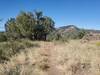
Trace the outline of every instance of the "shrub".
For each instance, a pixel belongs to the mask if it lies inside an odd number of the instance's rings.
[[[52,32],[47,36],[47,40],[50,41],[59,40],[61,38],[60,34],[55,31],[53,32]]]
[[[3,75],[21,75],[21,65],[17,65],[13,68],[9,68],[5,66],[2,68],[5,68],[4,72],[3,70]]]
[[[23,45],[19,44],[21,43],[15,42],[3,42],[5,43],[0,43],[0,60],[1,58],[0,62],[5,62],[3,61],[10,59],[8,58],[20,51],[20,49],[24,48]]]
[[[48,36],[47,39],[49,41],[58,40],[63,41],[67,41],[71,39],[82,39],[85,34],[86,36],[86,31],[84,30],[78,30],[71,32],[62,32],[58,30],[58,31],[51,32]]]
[[[81,39],[88,33],[84,30],[80,30],[78,34],[78,38]]]
[[[26,48],[33,47],[35,45],[33,43],[27,40],[22,40],[16,41],[10,40],[12,41],[4,42],[0,43],[0,62],[4,62],[5,60],[9,60],[9,57],[11,57],[17,53],[21,52],[20,51],[25,49]]]
[[[0,42],[8,41],[7,40],[7,38],[5,33],[4,32],[0,32]]]

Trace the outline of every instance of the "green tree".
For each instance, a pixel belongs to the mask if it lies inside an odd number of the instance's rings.
[[[5,33],[6,32],[0,32],[0,42],[8,41],[7,40]]]
[[[6,23],[5,25],[6,35],[8,39],[16,39],[20,37],[19,31],[20,33],[18,26],[17,26],[15,18],[10,18]]]
[[[5,27],[7,34],[9,34],[9,36],[12,36],[16,38],[17,37],[22,38],[26,38],[33,39],[33,36],[35,40],[46,40],[46,36],[54,29],[54,22],[50,17],[44,16],[43,17],[43,13],[40,11],[36,11],[35,13],[29,12],[22,12],[15,18],[16,19],[12,18],[6,22]]]
[[[37,39],[42,40],[46,40],[47,35],[54,29],[54,24],[55,24],[53,20],[49,17],[45,16],[42,15],[44,14],[40,11],[36,11],[34,15],[35,15],[36,21],[36,25],[34,27],[34,31],[35,29],[34,34],[35,32],[34,37]],[[41,38],[40,39],[40,37],[41,37]]]
[[[33,26],[34,26],[36,22],[34,18],[34,16],[31,12],[25,13],[27,12],[22,12],[17,16],[16,21],[17,24],[21,34],[24,38],[28,38],[32,39],[33,33]]]

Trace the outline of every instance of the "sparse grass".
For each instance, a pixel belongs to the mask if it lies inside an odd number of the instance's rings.
[[[55,73],[56,72],[55,69],[57,68],[58,74],[60,70],[63,74],[61,75],[100,75],[100,47],[99,47],[94,44],[98,41],[94,41],[83,43],[81,43],[80,40],[71,40],[71,41],[63,43],[47,42],[40,42],[36,41],[35,43],[39,44],[40,46],[41,47],[30,48],[26,48],[24,53],[22,50],[22,52],[11,58],[9,62],[6,63],[8,64],[0,64],[0,75],[48,75],[48,69],[53,67],[50,65],[54,65],[52,71],[53,69]],[[57,72],[56,75],[58,75]],[[51,70],[50,72],[52,72]]]

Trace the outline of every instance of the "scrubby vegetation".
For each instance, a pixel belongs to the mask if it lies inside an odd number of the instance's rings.
[[[26,51],[28,52],[23,52],[23,51],[18,54],[10,59],[10,61],[5,64],[0,64],[0,75],[49,75],[47,74],[52,75],[100,75],[100,47],[99,47],[94,44],[98,41],[93,41],[85,43],[84,44],[79,41],[81,40],[73,40],[68,43],[67,42],[62,44],[61,43],[51,42],[42,42],[44,41],[38,42],[36,40],[36,43],[40,45],[40,47],[32,48],[27,48]]]
[[[0,32],[0,75],[100,75],[100,63],[99,59],[100,55],[100,42],[95,41],[91,41],[87,40],[89,42],[82,42],[82,40],[81,40],[89,31],[82,29],[75,27],[77,26],[71,25],[70,25],[58,28],[55,27],[55,22],[50,17],[46,16],[45,17],[41,11],[35,11],[34,13],[32,12],[22,12],[14,18],[11,18],[6,22],[5,26],[5,30],[4,32]]]
[[[46,16],[43,15],[43,12],[39,11],[35,11],[34,13],[32,12],[20,12],[19,15],[14,18],[10,18],[6,23],[5,26],[5,30],[4,32],[0,32],[0,62],[4,62],[5,60],[9,60],[9,58],[16,54],[17,53],[18,53],[22,50],[24,51],[25,48],[29,48],[33,46],[33,42],[32,44],[29,40],[35,41],[36,40],[41,41],[39,40],[44,41],[59,41],[66,42],[67,40],[67,43],[69,39],[80,39],[85,35],[85,31],[83,31],[79,29],[73,25],[70,25],[66,27],[68,28],[63,27],[65,28],[57,29],[55,27],[55,23],[50,17]],[[69,30],[73,30],[70,32],[71,31],[67,31],[67,29]],[[27,41],[25,40],[22,39],[27,39]],[[72,29],[69,28],[72,27]]]
[[[19,40],[13,41],[13,40],[5,42],[1,42],[0,45],[0,63],[4,63],[5,60],[9,60],[9,58],[20,52],[20,51],[25,49],[26,48],[34,47],[34,46],[38,47],[38,45],[37,44],[33,44],[32,42],[28,40],[25,40],[21,39],[23,40]]]
[[[75,30],[71,31],[67,31],[67,27],[64,31],[61,27],[61,29],[56,30],[52,32],[48,35],[47,40],[51,41],[54,40],[67,41],[73,39],[82,39],[87,33],[88,32],[82,29]],[[69,28],[68,27],[68,29],[69,29]]]
[[[46,16],[43,15],[43,12],[39,11],[35,11],[34,13],[32,12],[20,12],[18,16],[14,18],[11,18],[6,22],[5,27],[5,32],[1,33],[0,34],[0,40],[3,41],[10,40],[14,39],[13,40],[26,38],[32,40],[42,40],[46,41],[46,40],[50,41],[55,40],[65,40],[65,41],[69,39],[81,39],[85,34],[85,29],[83,32],[83,30],[78,28],[73,25],[71,25],[57,29],[56,27],[55,29],[55,22],[50,17]]]
[[[66,42],[67,40],[67,43],[69,39],[80,39],[85,35],[85,31],[82,30],[78,28],[73,25],[70,25],[66,27],[59,29],[55,28],[55,22],[50,17],[46,16],[43,15],[43,12],[39,11],[35,11],[34,13],[32,12],[20,12],[15,18],[11,18],[6,22],[5,26],[5,30],[4,32],[0,32],[0,62],[4,62],[6,59],[8,62],[9,58],[18,53],[22,50],[24,51],[25,48],[29,48],[33,46],[33,42],[32,44],[29,40],[35,41],[36,40],[41,41],[39,40],[44,41],[59,41]],[[72,31],[67,31],[67,30],[71,30]],[[27,39],[28,40],[23,40],[23,39]],[[69,28],[73,27],[72,28],[72,29]]]
[[[7,38],[5,33],[4,32],[0,32],[0,42],[8,41],[7,40]]]

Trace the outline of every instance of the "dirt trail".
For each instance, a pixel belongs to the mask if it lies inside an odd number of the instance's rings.
[[[44,55],[47,55],[49,63],[48,64],[49,68],[48,71],[48,75],[64,75],[62,71],[56,67],[59,65],[57,65],[56,56],[56,46],[54,44],[48,43],[50,44],[44,44],[47,45],[43,47],[46,47],[44,49],[46,54]],[[52,52],[52,50],[53,50],[53,51]]]

